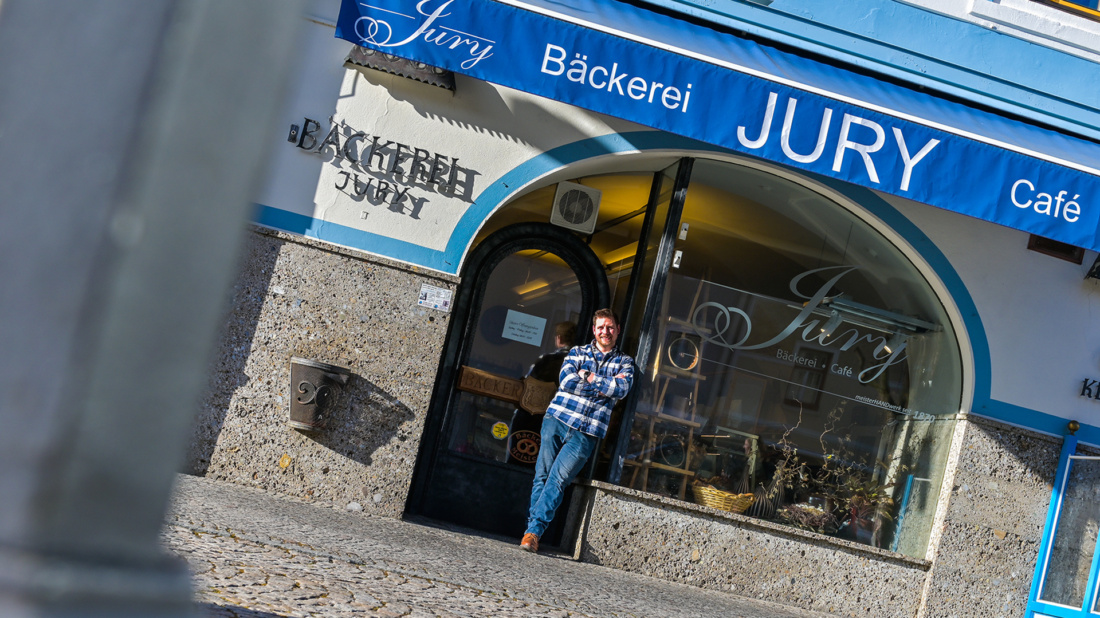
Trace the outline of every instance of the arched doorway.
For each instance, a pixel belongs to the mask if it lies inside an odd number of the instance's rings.
[[[886,211],[892,207],[866,191],[852,198],[841,189],[770,164],[735,157],[683,159],[662,170],[588,176],[570,179],[604,191],[596,234],[585,236],[546,226],[553,184],[529,191],[486,221],[477,248],[469,259],[454,321],[419,464],[410,512],[518,536],[523,524],[492,521],[499,506],[488,495],[498,490],[520,495],[512,521],[521,522],[527,488],[467,487],[453,478],[441,491],[456,487],[469,494],[465,501],[489,506],[471,511],[462,522],[452,509],[431,510],[435,482],[452,472],[440,462],[478,455],[488,444],[485,426],[471,434],[483,443],[465,441],[452,403],[459,374],[478,329],[519,323],[483,302],[501,254],[491,254],[515,219],[592,248],[596,258],[589,271],[606,273],[624,328],[620,344],[642,370],[593,463],[593,478],[682,501],[708,504],[695,485],[754,498],[747,514],[918,557],[925,555],[965,381],[954,320],[917,259],[868,205]],[[545,349],[553,319],[545,317],[540,331]],[[827,519],[822,525],[797,519],[803,514]],[[491,422],[506,425],[506,404]]]
[[[556,351],[555,326],[572,322],[578,335],[567,346],[586,340],[591,313],[609,303],[608,283],[600,260],[577,235],[546,223],[522,223],[503,228],[487,238],[474,251],[466,264],[440,376],[433,398],[426,443],[423,447],[409,509],[412,513],[497,534],[519,536],[525,527],[534,459],[538,449],[538,432],[549,386],[524,381],[532,365],[543,355]],[[550,545],[561,525],[546,534]]]

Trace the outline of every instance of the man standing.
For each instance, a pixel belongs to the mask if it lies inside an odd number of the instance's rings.
[[[541,537],[561,503],[565,489],[583,468],[598,440],[605,437],[613,406],[629,392],[633,381],[634,360],[615,347],[619,333],[618,321],[611,309],[599,309],[593,317],[593,340],[589,345],[573,347],[563,362],[559,375],[559,388],[545,415],[541,430],[541,442],[532,489],[528,525],[520,546],[527,551],[536,552]]]

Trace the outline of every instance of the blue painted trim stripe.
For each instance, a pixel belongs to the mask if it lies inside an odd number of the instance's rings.
[[[442,270],[442,252],[399,240],[260,204],[256,204],[257,210],[254,220],[257,224],[278,230],[293,233],[323,241],[438,270]]]
[[[1060,417],[1047,413],[991,399],[981,402],[976,401],[971,413],[1056,436],[1065,435],[1068,419]],[[1080,442],[1095,445],[1100,445],[1100,427],[1082,423],[1076,435]]]
[[[819,9],[819,0],[778,0],[765,8],[755,3],[730,2],[716,3],[712,0],[640,0],[646,4],[799,48],[915,84],[1093,139],[1100,139],[1100,115],[1091,81],[1075,77],[1095,72],[1095,62],[1006,34],[983,25],[934,14],[927,9],[894,0],[850,0],[832,4],[827,12]]]

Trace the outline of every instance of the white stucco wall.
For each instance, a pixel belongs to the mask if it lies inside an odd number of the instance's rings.
[[[553,148],[595,136],[643,130],[641,126],[605,116],[584,113],[569,105],[457,75],[455,92],[376,70],[344,67],[344,60],[353,44],[334,38],[332,26],[313,21],[292,97],[270,146],[275,152],[272,175],[255,200],[264,206],[317,219],[316,227],[331,223],[438,251],[445,249],[458,222],[474,199],[490,184],[520,164]],[[390,209],[386,203],[372,204],[373,192],[356,200],[348,187],[336,188],[349,181],[341,172],[357,173],[363,183],[373,176],[333,157],[331,147],[323,154],[308,152],[287,141],[291,124],[302,127],[306,117],[321,123],[315,139],[323,140],[329,129],[329,119],[345,124],[344,137],[357,130],[380,138],[381,143],[394,142],[443,156],[445,161],[458,160],[459,189],[453,198],[430,187],[412,186],[402,208]],[[414,213],[409,199],[424,200]],[[369,143],[365,139],[357,145],[361,149]],[[408,159],[401,168],[411,171]],[[354,246],[369,252],[370,246]],[[387,257],[403,259],[391,253]]]
[[[988,341],[991,374],[990,399],[1093,425],[1100,425],[1100,401],[1080,396],[1083,378],[1100,379],[1100,280],[1083,278],[1097,255],[1088,251],[1081,266],[1027,249],[1028,234],[917,203],[890,198],[891,203],[920,228],[946,256],[964,284],[977,309]]]
[[[1031,0],[900,0],[907,4],[922,7],[952,18],[964,20],[1007,33],[1022,39],[1100,63],[1100,24],[1077,15],[1040,4]]]

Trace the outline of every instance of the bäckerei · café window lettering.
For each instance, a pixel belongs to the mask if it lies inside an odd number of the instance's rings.
[[[936,295],[912,263],[870,225],[839,204],[797,182],[757,169],[710,161],[696,161],[655,331],[654,355],[639,383],[640,391],[621,483],[627,486],[919,557],[924,555],[961,394],[960,357],[954,331]]]

